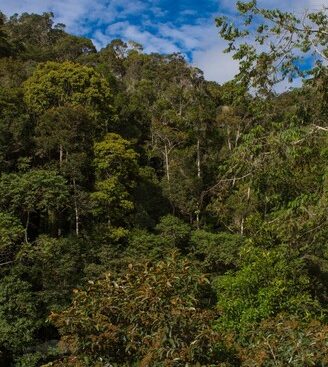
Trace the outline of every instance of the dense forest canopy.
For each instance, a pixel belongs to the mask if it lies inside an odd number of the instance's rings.
[[[298,18],[295,14],[260,8],[256,1],[238,2],[239,19],[235,24],[228,18],[217,17],[218,32],[228,43],[228,49],[240,63],[240,71],[234,80],[222,85],[205,79],[201,70],[193,66],[180,54],[145,54],[142,45],[115,39],[98,52],[89,39],[66,33],[64,24],[55,24],[51,13],[6,16],[0,14],[0,367],[32,367],[187,366],[257,367],[282,366],[328,366],[328,151],[328,17],[326,8]],[[285,79],[303,78],[302,86],[280,94],[275,93],[275,85]]]

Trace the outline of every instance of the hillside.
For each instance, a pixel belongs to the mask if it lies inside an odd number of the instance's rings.
[[[294,60],[294,48],[284,50],[288,64],[281,64],[285,76],[303,74],[303,85],[281,94],[275,93],[273,75],[277,75],[277,60],[283,56],[280,48],[267,55],[243,48],[239,52],[242,68],[236,79],[222,85],[205,79],[202,71],[193,66],[180,54],[146,54],[140,44],[115,39],[98,52],[90,39],[68,34],[63,24],[55,24],[51,13],[7,16],[0,15],[0,367],[34,367],[185,366],[291,366],[328,366],[328,115],[328,73],[324,62],[316,63],[307,74]],[[290,28],[291,20],[282,13],[262,13],[247,3],[240,13],[255,12]],[[221,20],[217,21],[223,38],[237,43],[241,33]],[[323,45],[328,19],[318,14],[312,21],[320,26],[314,37],[324,36],[318,44]],[[310,40],[300,33],[297,37],[311,48]]]

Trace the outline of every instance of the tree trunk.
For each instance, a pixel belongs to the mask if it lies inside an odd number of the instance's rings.
[[[30,219],[30,213],[29,210],[27,213],[27,217],[25,227],[24,233],[25,237],[25,243],[28,243],[28,230]]]
[[[198,231],[200,228],[200,212],[198,209],[196,212],[196,227]]]
[[[164,146],[165,152],[164,151],[165,159],[165,163],[166,169],[167,181],[170,182],[170,178],[169,165],[169,157],[167,145],[165,143],[165,148]]]
[[[62,167],[63,157],[63,149],[62,145],[60,145],[59,150],[59,164],[60,168]]]
[[[230,138],[230,130],[228,127],[227,132],[227,138],[228,148],[230,152],[232,149],[232,144]]]
[[[179,111],[179,115],[181,118],[182,114],[182,99],[180,95]]]
[[[250,200],[251,188],[249,185],[247,192],[247,201],[249,201]]]
[[[240,234],[243,235],[244,233],[244,216],[241,220],[240,230]]]
[[[76,183],[75,179],[73,179],[74,195],[74,201],[75,219],[75,232],[78,237],[79,234],[79,212],[77,202],[77,197]]]
[[[201,176],[201,170],[200,153],[200,141],[201,140],[197,139],[197,176],[200,180]]]
[[[237,146],[241,135],[239,127],[236,134],[235,143],[235,149]]]

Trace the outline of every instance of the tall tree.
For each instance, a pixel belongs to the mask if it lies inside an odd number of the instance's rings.
[[[94,205],[93,209],[94,213],[102,222],[106,221],[110,226],[128,222],[126,217],[134,208],[133,200],[131,196],[131,191],[135,185],[135,181],[138,173],[137,154],[131,147],[130,143],[117,134],[111,133],[105,136],[105,139],[95,144],[94,151],[95,157],[94,162],[96,170],[96,182],[95,187],[96,191],[91,194]]]
[[[106,80],[99,75],[93,68],[66,61],[62,63],[50,62],[38,65],[38,66],[32,75],[24,84],[25,95],[24,96],[26,104],[32,113],[40,115],[52,107],[62,107],[68,104],[74,106],[81,105],[89,112],[91,117],[97,122],[97,127],[100,132],[104,132],[108,130],[112,115],[111,103],[112,99],[110,88]]]

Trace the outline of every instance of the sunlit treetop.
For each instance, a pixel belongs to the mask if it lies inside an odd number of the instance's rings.
[[[24,97],[27,107],[33,112],[37,114],[43,114],[48,108],[70,105],[76,106],[79,105],[85,107],[92,117],[96,119],[107,119],[111,112],[112,94],[109,86],[106,80],[92,68],[90,67],[67,61],[62,63],[50,61],[46,63],[38,65],[31,77],[24,83]]]

